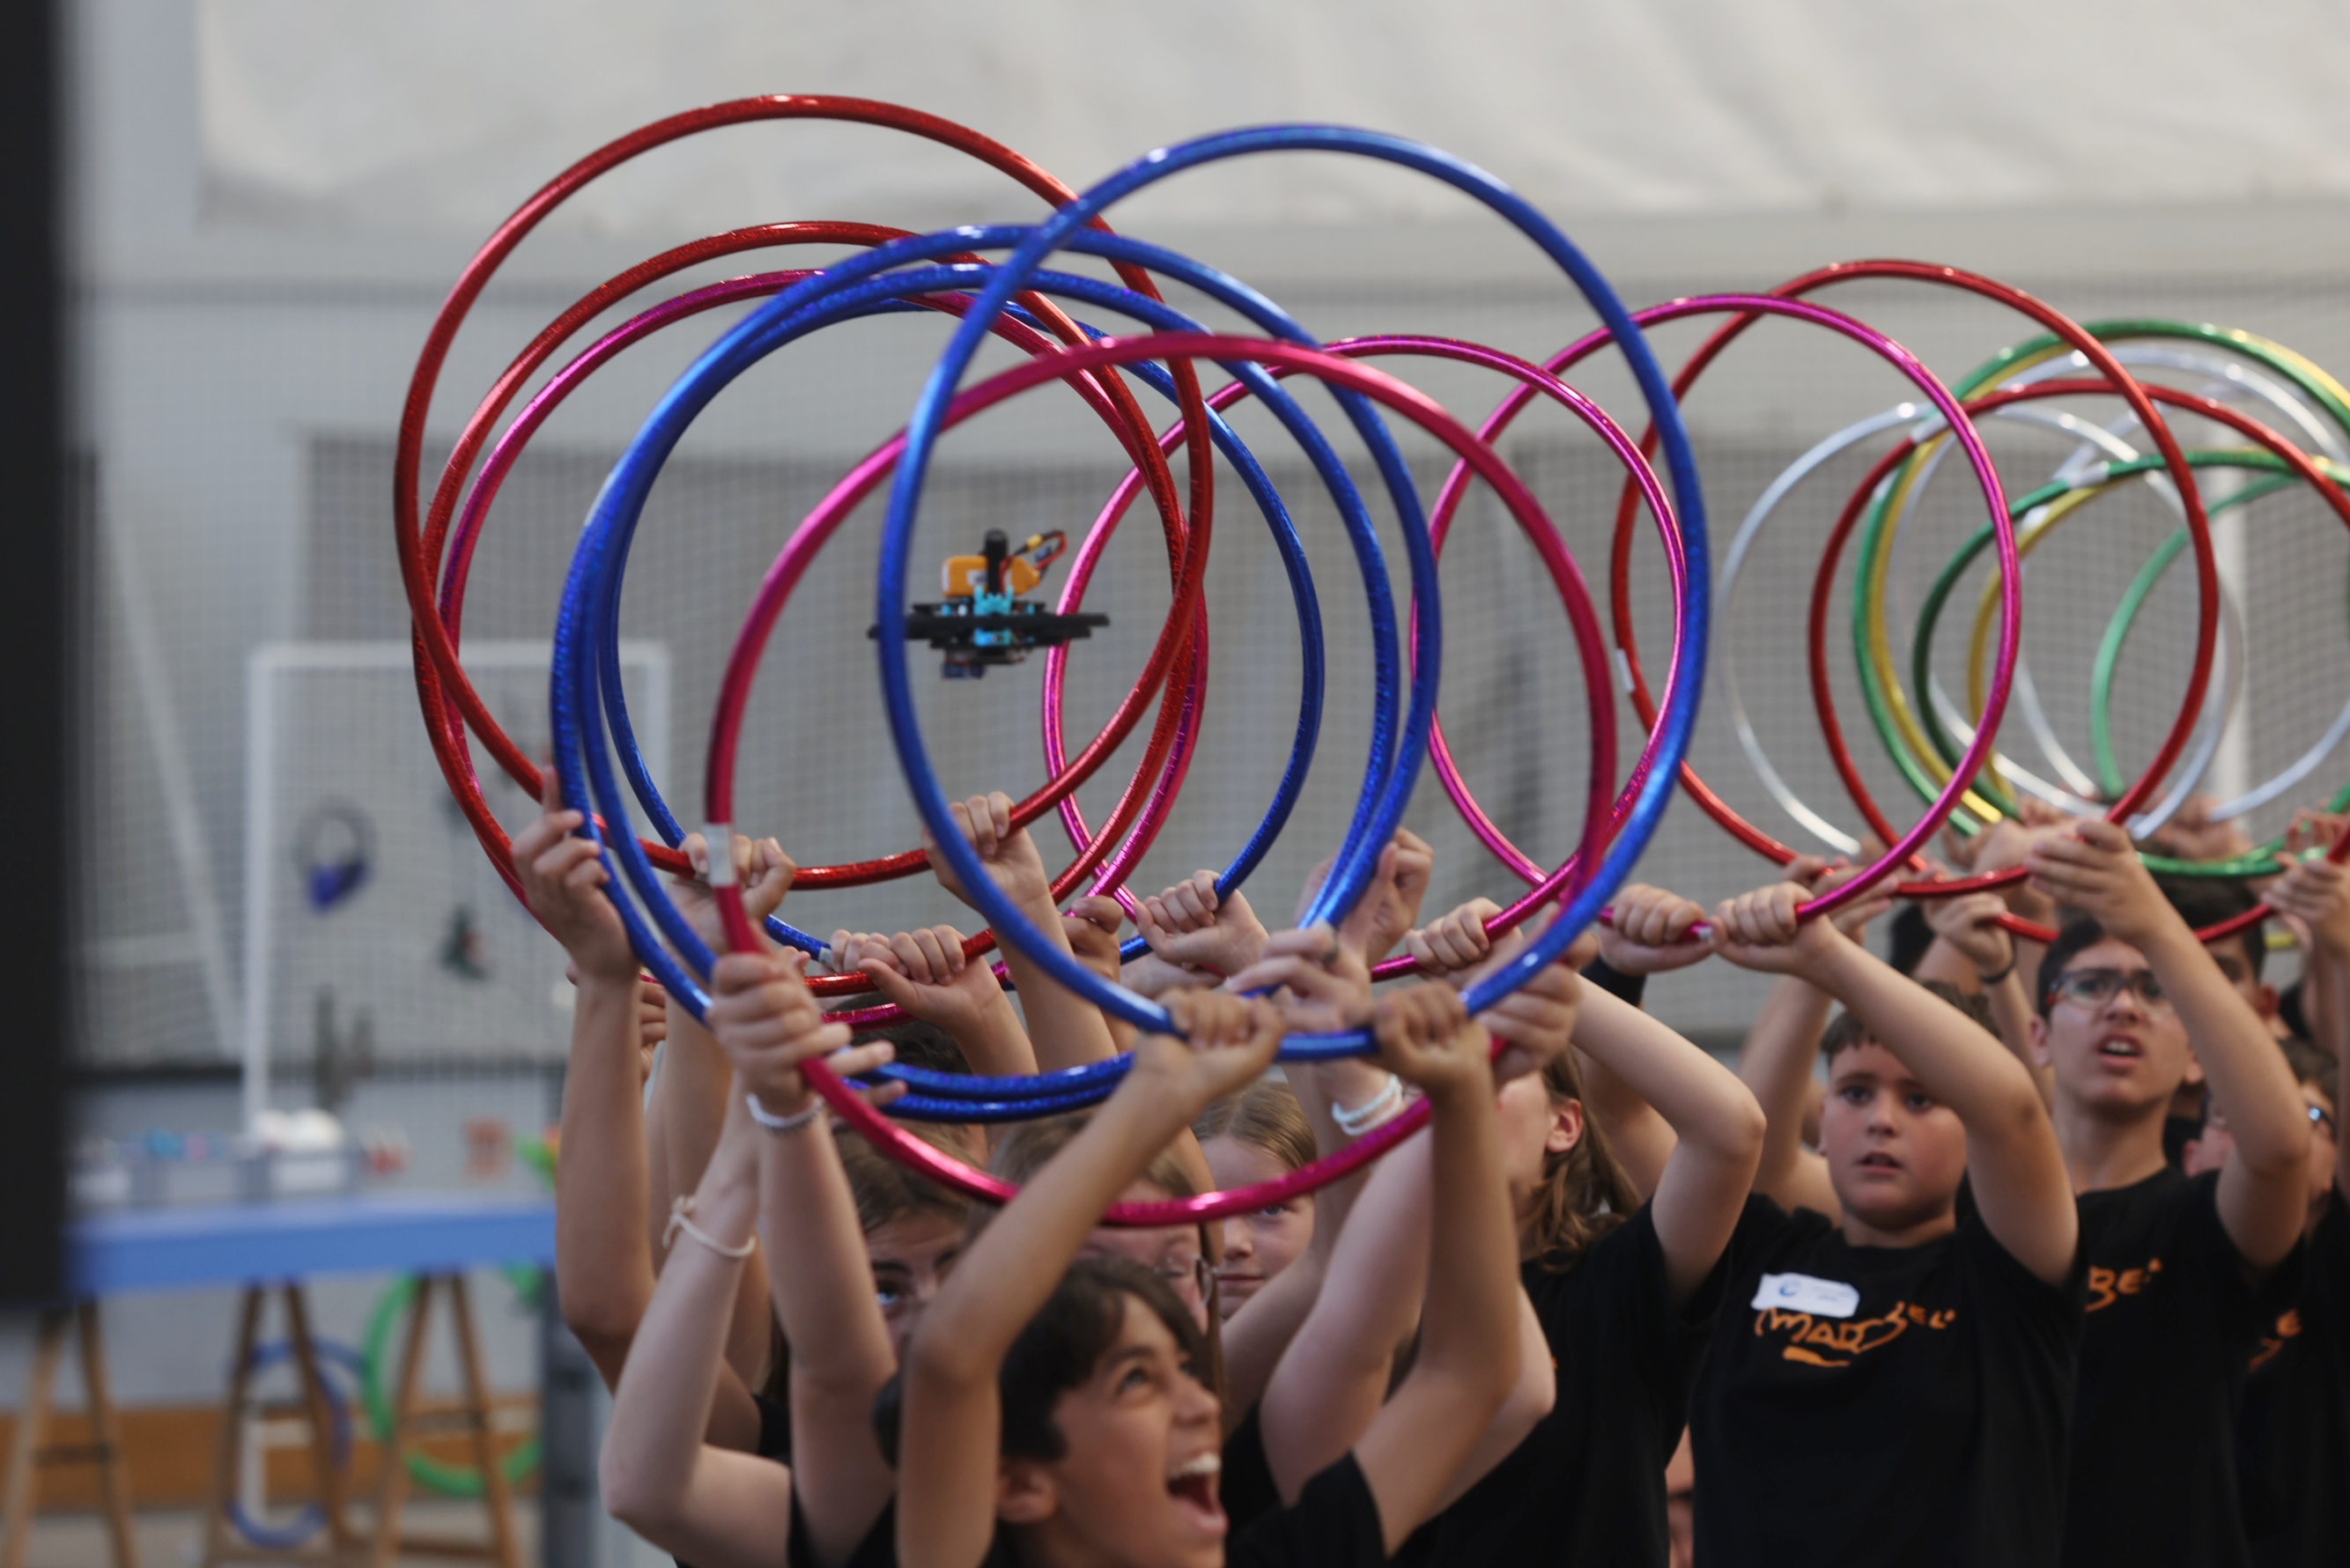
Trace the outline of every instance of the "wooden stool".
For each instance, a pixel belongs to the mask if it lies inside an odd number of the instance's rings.
[[[250,1283],[244,1288],[216,1460],[213,1494],[206,1512],[203,1567],[242,1562],[342,1563],[362,1544],[346,1518],[341,1478],[333,1455],[329,1407],[310,1332],[307,1296],[298,1282],[281,1285],[290,1355],[303,1386],[299,1412],[307,1421],[312,1464],[328,1538],[324,1546],[275,1547],[248,1542],[235,1530],[230,1513],[243,1459],[251,1382],[269,1285]]]
[[[504,1568],[522,1568],[514,1524],[510,1491],[500,1461],[479,1344],[465,1281],[460,1272],[418,1275],[407,1326],[390,1433],[384,1444],[370,1568],[390,1568],[402,1552],[491,1561]],[[407,1459],[420,1438],[432,1431],[451,1429],[468,1432],[483,1481],[483,1501],[493,1536],[488,1542],[402,1536],[399,1524],[410,1490]],[[426,1407],[417,1397],[432,1299],[437,1288],[448,1295],[459,1355],[463,1393],[454,1403]]]
[[[369,1563],[373,1568],[388,1568],[404,1553],[488,1560],[504,1568],[521,1568],[509,1490],[500,1464],[476,1329],[463,1277],[451,1273],[419,1275],[410,1304],[389,1434],[382,1444],[373,1532],[364,1538],[348,1525],[340,1477],[334,1467],[325,1386],[317,1366],[302,1287],[291,1282],[283,1286],[293,1359],[300,1371],[328,1540],[322,1546],[285,1549],[258,1546],[239,1538],[227,1511],[240,1466],[246,1392],[267,1286],[247,1286],[216,1472],[214,1499],[207,1519],[203,1568],[231,1563]],[[493,1534],[487,1542],[406,1536],[400,1528],[411,1485],[408,1460],[421,1437],[452,1428],[471,1433],[475,1460],[484,1478],[483,1500]],[[447,1293],[456,1335],[463,1390],[453,1404],[427,1406],[418,1397],[432,1302],[436,1290]]]
[[[5,1547],[0,1547],[0,1568],[22,1568],[36,1507],[37,1470],[45,1466],[72,1463],[98,1465],[105,1517],[116,1568],[138,1568],[125,1466],[108,1380],[98,1303],[86,1300],[71,1307],[49,1309],[41,1314],[35,1358],[25,1404],[16,1426],[5,1483]],[[55,1381],[69,1325],[78,1324],[90,1442],[79,1445],[44,1447],[42,1441],[50,1415]]]

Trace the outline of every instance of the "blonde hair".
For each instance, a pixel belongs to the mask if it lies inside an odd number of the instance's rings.
[[[1203,1144],[1221,1137],[1261,1149],[1293,1173],[1314,1161],[1316,1152],[1313,1131],[1292,1088],[1284,1082],[1263,1078],[1246,1090],[1209,1106],[1193,1123],[1194,1137]]]
[[[1586,1115],[1581,1137],[1567,1151],[1545,1151],[1542,1179],[1521,1218],[1522,1232],[1533,1238],[1532,1256],[1549,1272],[1566,1272],[1575,1266],[1588,1249],[1627,1220],[1639,1206],[1640,1198],[1597,1124]],[[1542,1069],[1542,1082],[1553,1106],[1585,1101],[1574,1052],[1567,1051],[1554,1059]]]

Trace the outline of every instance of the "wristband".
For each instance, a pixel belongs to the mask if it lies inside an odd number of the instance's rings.
[[[1978,971],[1979,983],[1987,988],[1997,986],[2015,973],[2018,966],[2018,960],[2012,948],[2008,964],[1995,973],[1984,974]]]
[[[755,1092],[745,1096],[747,1108],[753,1119],[763,1128],[771,1134],[785,1135],[799,1131],[812,1124],[823,1112],[826,1104],[819,1098],[812,1098],[810,1104],[801,1111],[783,1116],[776,1116],[764,1108]]]
[[[1350,1137],[1358,1137],[1404,1101],[1404,1091],[1401,1079],[1390,1071],[1380,1091],[1360,1106],[1350,1109],[1334,1101],[1331,1106],[1332,1117],[1341,1131]]]
[[[1637,1009],[1642,1006],[1648,976],[1644,974],[1628,974],[1616,969],[1603,959],[1596,959],[1581,971],[1581,978]]]
[[[723,1258],[739,1262],[748,1258],[755,1249],[755,1236],[735,1247],[721,1242],[699,1227],[691,1218],[695,1201],[691,1194],[681,1194],[673,1201],[671,1215],[663,1232],[663,1247],[668,1248],[681,1231]]]

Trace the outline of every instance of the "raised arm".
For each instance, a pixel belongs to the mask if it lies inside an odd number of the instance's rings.
[[[725,1373],[721,1350],[752,1243],[757,1205],[755,1130],[738,1105],[686,1210],[672,1226],[671,1250],[619,1383],[598,1469],[603,1501],[611,1513],[655,1545],[709,1568],[768,1568],[786,1563],[794,1476],[786,1467],[702,1440]]]
[[[791,1349],[790,1407],[801,1512],[815,1558],[827,1567],[847,1562],[888,1503],[895,1483],[870,1419],[875,1397],[897,1368],[851,1192],[826,1114],[798,1071],[800,1063],[823,1055],[843,1075],[868,1073],[891,1058],[889,1043],[879,1040],[847,1051],[848,1027],[827,1021],[790,961],[772,956],[728,955],[715,968],[710,1012],[713,1032],[733,1067],[735,1081],[764,1115],[757,1155],[760,1228],[773,1298]],[[753,1522],[764,1537],[775,1532],[773,1517]],[[680,1548],[699,1563],[707,1556]]]
[[[1961,974],[1984,994],[1997,1037],[2032,1075],[2045,1105],[2054,1104],[2054,1071],[2035,1062],[2032,1046],[2033,1007],[2022,971],[2020,944],[1995,922],[2009,910],[2007,901],[1993,891],[1921,900],[1920,908],[1941,949],[1957,957]]]
[[[514,865],[531,910],[567,950],[577,988],[557,1147],[576,1152],[556,1161],[556,1283],[563,1316],[608,1386],[616,1386],[655,1283],[648,1220],[650,1175],[642,1105],[646,1071],[640,1042],[638,965],[617,912],[600,890],[608,877],[594,841],[576,835],[585,817],[560,805],[554,770],[546,769],[549,809],[514,838]]]
[[[2338,1065],[2337,1082],[2350,1081],[2350,872],[2332,861],[2318,859],[2297,864],[2268,888],[2267,900],[2280,914],[2298,922],[2303,947],[2303,1013],[2316,1047],[2332,1054]],[[2335,1188],[2345,1198],[2350,1198],[2350,1138],[2337,1135]],[[2314,840],[2326,845],[2339,829],[2338,821],[2321,821]]]
[[[724,1126],[730,1096],[731,1069],[705,1027],[673,1000],[669,1013],[669,1038],[650,1105],[665,1164],[654,1171],[654,1215],[662,1216],[676,1195],[692,1191]],[[740,1272],[742,1293],[728,1331],[726,1355],[730,1366],[745,1384],[764,1381],[773,1345],[765,1272],[748,1268]],[[779,908],[797,869],[775,838],[754,841],[740,834],[733,836],[731,850],[746,911],[755,924]],[[725,940],[707,877],[710,851],[702,835],[689,834],[680,846],[695,875],[671,878],[670,895],[704,940],[722,950]],[[747,1422],[733,1433],[746,1449],[756,1443],[756,1407],[722,1397],[721,1418]]]
[[[1048,941],[1075,955],[1040,855],[1025,828],[1012,826],[1012,799],[1001,791],[950,805],[952,814],[1002,892],[1019,908]],[[1053,1072],[1116,1055],[1117,1044],[1101,1010],[1063,987],[1008,942],[1000,949],[1019,996],[1038,1066]],[[967,891],[932,845],[930,863],[942,886],[969,903]]]
[[[1693,1044],[1643,1012],[1596,988],[1586,986],[1574,1039],[1585,1054],[1604,1064],[1669,1124],[1679,1138],[1649,1201],[1664,1258],[1669,1286],[1677,1303],[1686,1302],[1714,1269],[1736,1225],[1762,1154],[1767,1122],[1755,1096],[1737,1076]]]
[[[980,1235],[931,1304],[908,1350],[899,1447],[899,1561],[907,1568],[975,1568],[986,1555],[993,1532],[1001,1436],[1000,1369],[1011,1345],[1053,1292],[1107,1205],[1204,1106],[1246,1085],[1270,1064],[1283,1034],[1280,1015],[1269,1005],[1207,992],[1187,992],[1171,999],[1169,1008],[1190,1040],[1148,1035],[1139,1042],[1128,1077],[1085,1128]]]
[[[1037,1070],[1035,1052],[1018,1015],[985,958],[966,958],[962,935],[952,925],[943,925],[887,937],[873,933],[835,932],[827,950],[837,971],[864,973],[881,995],[914,1018],[934,1024],[956,1040],[974,1073],[999,1076],[1034,1074]]]
[[[1719,950],[1742,967],[1798,976],[1842,1002],[1874,1039],[1901,1061],[1937,1100],[1953,1109],[1966,1128],[1970,1179],[1983,1221],[2002,1246],[2035,1275],[2053,1283],[2067,1277],[2078,1248],[2077,1210],[2050,1116],[2029,1073],[2000,1043],[1961,1013],[1878,960],[1828,919],[1796,920],[1795,914],[1810,889],[1784,882],[1724,903],[1716,912],[1713,940]]]
[[[2308,1127],[2304,1106],[2290,1067],[2263,1023],[2153,881],[2124,830],[2094,819],[2075,824],[2071,835],[2040,841],[2031,857],[2033,878],[2050,896],[2095,917],[2109,935],[2142,952],[2182,1024],[2234,1140],[2220,1177],[2218,1200],[2220,1219],[2247,1263],[2262,1270],[2281,1262],[2299,1241],[2304,1218]]]
[[[1747,1032],[1740,1057],[1739,1075],[1763,1111],[1767,1127],[1752,1189],[1787,1209],[1807,1207],[1840,1221],[1842,1209],[1821,1156],[1804,1146],[1802,1133],[1806,1099],[1817,1067],[1822,1036],[1833,1004],[1826,993],[1797,976],[1784,975],[1774,984]]]
[[[1454,1477],[1485,1435],[1518,1377],[1521,1353],[1515,1226],[1507,1194],[1494,1104],[1496,1089],[1486,1031],[1468,1017],[1458,994],[1442,985],[1423,985],[1383,999],[1374,1021],[1382,1055],[1392,1070],[1419,1085],[1431,1105],[1432,1224],[1419,1343],[1412,1369],[1355,1447],[1354,1454],[1378,1506],[1390,1553],[1440,1507]]]
[[[1704,917],[1703,908],[1692,900],[1648,885],[1628,884],[1618,890],[1607,919],[1596,929],[1600,962],[1644,991],[1647,976],[1685,968],[1711,956],[1711,947],[1690,932]],[[1580,1063],[1587,1111],[1605,1134],[1620,1164],[1644,1198],[1655,1194],[1676,1144],[1676,1136],[1668,1119],[1630,1087],[1612,1066],[1586,1051]],[[1628,1005],[1638,1005],[1638,993],[1627,1000]]]
[[[1118,934],[1126,919],[1124,909],[1115,898],[1098,893],[1074,899],[1061,914],[1062,928],[1078,961],[1113,984],[1129,983],[1125,977]],[[1129,1052],[1139,1033],[1134,1024],[1106,1011],[1102,1015],[1118,1054]]]

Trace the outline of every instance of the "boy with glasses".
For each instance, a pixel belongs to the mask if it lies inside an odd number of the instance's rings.
[[[2054,1075],[2055,1127],[2078,1200],[2089,1291],[2074,1423],[2064,1558],[2068,1564],[2171,1563],[2222,1568],[2247,1563],[2231,1435],[2246,1366],[2293,1285],[2281,1270],[2301,1240],[2310,1121],[2295,1080],[2264,1023],[2147,874],[2123,829],[2093,820],[2035,844],[2028,861],[2034,887],[2074,913],[2043,959],[2032,1044],[2036,1060]],[[2165,1162],[2164,1121],[2191,1061],[2198,1061],[2235,1141],[2220,1170],[2189,1179]]]

